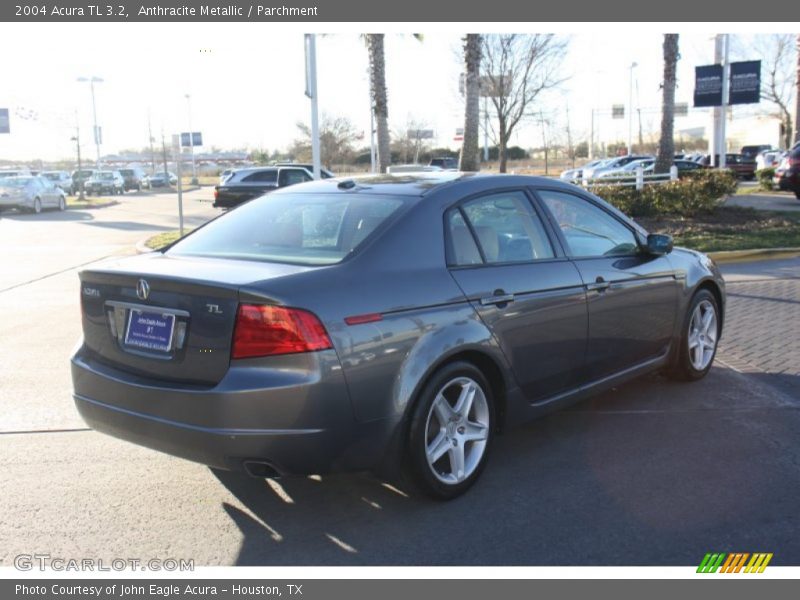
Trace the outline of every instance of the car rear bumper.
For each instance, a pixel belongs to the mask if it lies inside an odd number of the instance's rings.
[[[77,409],[88,425],[98,431],[162,452],[218,468],[240,471],[250,462],[265,465],[279,474],[305,474],[370,469],[383,459],[391,434],[391,424],[382,421],[365,424],[356,423],[345,382],[333,351],[318,352],[308,364],[312,368],[298,369],[297,356],[286,357],[269,367],[263,359],[252,359],[230,368],[227,375],[214,387],[185,386],[143,379],[102,364],[81,348],[72,358],[73,395]],[[293,362],[296,372],[287,377],[285,372]]]
[[[0,198],[0,209],[15,208],[32,208],[33,204],[33,200],[16,196],[14,197]]]

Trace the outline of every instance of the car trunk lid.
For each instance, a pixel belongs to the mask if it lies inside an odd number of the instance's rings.
[[[219,382],[229,368],[232,338],[241,288],[255,282],[286,276],[307,269],[297,266],[246,261],[235,261],[196,257],[174,257],[156,253],[103,264],[80,272],[82,314],[85,345],[99,360],[113,367],[145,377],[163,381],[211,386]]]

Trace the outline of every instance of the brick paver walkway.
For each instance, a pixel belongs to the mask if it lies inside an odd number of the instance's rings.
[[[739,370],[796,376],[800,376],[800,258],[777,261],[767,261],[742,265],[730,265],[723,268],[726,281],[728,303],[725,327],[718,358]]]

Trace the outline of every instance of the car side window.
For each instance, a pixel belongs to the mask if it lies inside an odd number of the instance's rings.
[[[282,187],[305,182],[311,180],[304,170],[296,169],[281,169],[279,177],[279,185]]]
[[[447,220],[447,224],[449,235],[448,263],[452,265],[463,266],[482,264],[482,259],[476,243],[465,222],[461,213],[458,209],[453,209],[448,213]]]
[[[483,259],[489,264],[528,262],[534,260],[551,258],[555,256],[554,252],[542,223],[534,211],[526,195],[520,191],[498,193],[478,198],[464,203],[460,208],[476,237],[476,241],[481,250]]]
[[[258,171],[247,176],[242,179],[242,182],[252,183],[261,182],[273,183],[277,181],[277,171],[273,170],[266,170],[264,171]]]
[[[617,219],[587,200],[568,193],[546,190],[538,190],[539,195],[557,223],[569,247],[570,255],[576,257],[622,256],[636,254],[638,250],[638,244],[634,233]]]

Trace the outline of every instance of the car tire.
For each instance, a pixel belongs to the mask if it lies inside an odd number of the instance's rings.
[[[794,193],[797,199],[800,200],[800,188],[794,190]]]
[[[40,214],[42,211],[42,204],[40,198],[36,197],[34,200],[32,211],[36,214]]]
[[[66,210],[66,199],[63,195],[59,197],[59,202],[58,207],[59,211],[63,211],[62,212]]]
[[[470,363],[458,361],[447,365],[436,371],[419,393],[411,414],[404,465],[404,479],[420,492],[439,500],[450,500],[466,492],[477,480],[486,464],[494,435],[495,421],[495,405],[491,387],[482,372]]]
[[[721,328],[720,310],[715,296],[708,289],[701,289],[693,297],[683,321],[681,336],[672,367],[666,372],[671,378],[683,381],[696,381],[703,378],[710,370],[717,352]]]

